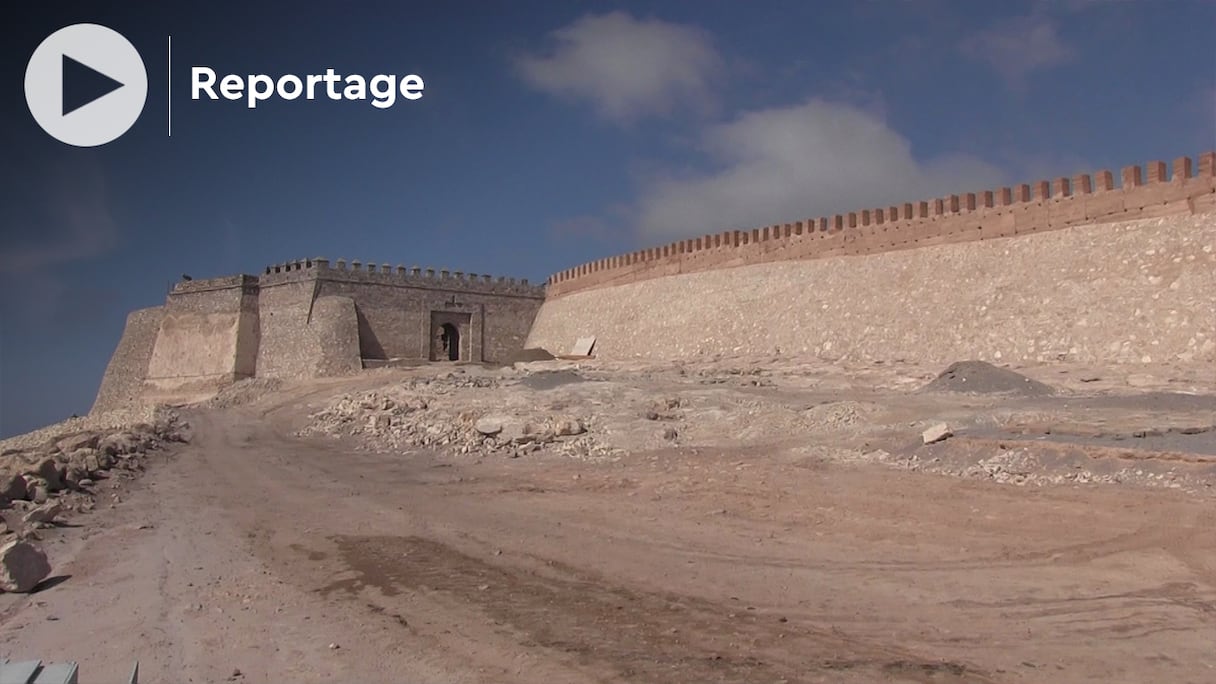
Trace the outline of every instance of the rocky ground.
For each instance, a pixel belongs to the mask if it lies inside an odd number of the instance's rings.
[[[87,513],[94,510],[99,501],[120,502],[124,485],[138,476],[149,453],[188,439],[188,427],[169,407],[150,407],[146,409],[74,419],[53,427],[0,442],[0,504],[6,511],[0,518],[0,590],[21,593],[35,590],[50,576],[52,568],[39,544],[42,530],[66,524],[65,520],[73,513]]]
[[[1211,397],[1168,386],[1139,397],[1054,387],[1015,371],[980,362],[954,363],[928,382],[920,370],[901,376],[898,368],[887,382],[904,392],[843,399],[841,389],[780,365],[742,369],[728,363],[696,369],[636,369],[556,361],[497,370],[471,366],[389,382],[372,389],[337,395],[294,434],[357,438],[360,449],[391,452],[427,448],[455,457],[549,457],[614,460],[631,453],[684,445],[743,448],[761,445],[790,455],[811,454],[848,463],[867,462],[898,468],[1028,485],[1099,482],[1165,486],[1199,494],[1216,494],[1216,404]],[[1101,379],[1085,372],[1075,381],[1083,386]],[[924,434],[936,427],[941,436],[930,440]],[[859,386],[843,393],[867,391]],[[1112,427],[1120,419],[1134,422]]]
[[[139,658],[144,681],[345,681],[496,682],[571,681],[1208,682],[1216,678],[1216,539],[1211,536],[1216,462],[1216,380],[1208,369],[1180,366],[998,368],[970,361],[938,369],[905,364],[833,365],[776,357],[710,359],[693,365],[539,361],[502,368],[441,364],[302,383],[257,380],[239,383],[205,404],[76,421],[1,444],[8,541],[30,544],[46,557],[47,573],[33,590],[0,595],[0,657],[80,661],[83,682],[119,680]]]

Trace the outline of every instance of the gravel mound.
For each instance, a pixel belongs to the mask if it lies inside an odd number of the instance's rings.
[[[807,409],[803,414],[804,419],[812,429],[825,430],[838,430],[850,428],[866,423],[875,414],[881,411],[881,407],[874,404],[855,401],[840,401],[821,404]]]
[[[949,392],[991,394],[1015,394],[1021,396],[1044,396],[1053,394],[1055,390],[1047,385],[1015,372],[997,367],[982,361],[969,360],[953,363],[935,379],[921,389],[927,392]]]

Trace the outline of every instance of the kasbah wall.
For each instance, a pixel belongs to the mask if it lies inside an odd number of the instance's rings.
[[[132,403],[193,401],[208,397],[227,384],[249,377],[305,378],[342,375],[394,359],[502,362],[521,348],[544,297],[544,287],[508,278],[397,266],[311,259],[268,267],[261,276],[241,275],[177,283],[162,306],[132,312],[104,376],[92,411],[106,411]]]
[[[458,332],[458,359],[500,363],[525,346],[568,354],[576,338],[594,335],[596,357],[674,360],[717,355],[809,354],[827,360],[940,362],[974,358],[1009,364],[1066,361],[1086,363],[1216,362],[1216,151],[1197,157],[1123,168],[1119,186],[1109,171],[754,229],[714,234],[592,262],[556,274],[542,287],[490,276],[316,259],[272,266],[259,276],[243,275],[178,283],[161,306],[132,312],[102,382],[93,411],[108,410],[132,402],[197,400],[227,384],[248,377],[317,377],[349,373],[386,359],[446,359],[438,333],[446,323]]]
[[[804,354],[832,361],[897,361],[940,363],[972,358],[998,363],[1076,362],[1081,363],[1216,362],[1216,152],[1197,157],[1123,168],[1119,186],[1110,171],[807,220],[750,230],[714,234],[595,261],[555,274],[526,344],[566,354],[577,337],[596,335],[594,354],[600,358],[694,359],[708,355]]]

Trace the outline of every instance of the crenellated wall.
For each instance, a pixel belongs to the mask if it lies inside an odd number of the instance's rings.
[[[240,275],[230,277],[179,283],[167,296],[144,384],[144,396],[167,400],[183,400],[206,395],[226,384],[255,375],[259,336],[258,281],[257,277]]]
[[[540,297],[545,296],[545,285],[530,285],[527,279],[521,279],[431,268],[396,266],[353,260],[348,264],[343,258],[333,261],[323,258],[296,260],[266,267],[261,283],[273,284],[306,278],[319,277],[351,283],[396,286],[404,286],[453,292],[471,292],[509,296]]]
[[[463,358],[496,362],[521,349],[545,295],[545,286],[531,285],[525,280],[427,268],[382,265],[317,258],[270,266],[260,278],[262,293],[262,345],[259,356],[259,375],[299,375],[316,355],[300,343],[300,333],[315,314],[314,302],[324,297],[343,297],[354,301],[360,358],[374,360],[401,358],[425,359],[431,357],[432,311],[468,316],[468,329],[462,333]]]
[[[460,360],[500,362],[521,348],[545,296],[545,286],[531,285],[525,280],[442,270],[368,265],[317,258],[269,266],[261,276],[243,275],[179,282],[168,295],[164,306],[133,313],[99,390],[94,409],[103,410],[131,401],[191,401],[208,396],[224,385],[246,377],[318,377],[346,374],[363,368],[365,361],[435,358],[436,327],[447,321],[459,329]]]
[[[1160,161],[1124,168],[1118,179],[1110,170],[996,189],[869,209],[758,228],[711,234],[590,262],[556,273],[547,280],[550,299],[589,289],[620,285],[666,276],[770,262],[881,253],[929,246],[1017,236],[1081,225],[1202,212],[1216,207],[1216,152],[1208,152],[1193,160],[1183,156],[1169,165]]]
[[[526,344],[565,354],[579,337],[596,336],[594,354],[603,360],[641,358],[657,362],[733,357],[791,357],[853,363],[904,361],[942,366],[958,360],[977,359],[999,364],[1068,362],[1088,364],[1199,363],[1209,379],[1216,364],[1216,210],[1203,213],[1063,228],[1005,239],[947,243],[868,255],[777,261],[639,280],[618,286],[590,288],[545,301]]]
[[[601,260],[556,274],[526,344],[566,354],[578,337],[597,336],[594,353],[602,358],[694,359],[717,355],[804,355],[828,360],[948,362],[972,357],[998,363],[1038,363],[1064,360],[1087,363],[1216,362],[1216,153],[1123,169],[1119,186],[1110,172],[882,208],[745,231],[731,231]]]

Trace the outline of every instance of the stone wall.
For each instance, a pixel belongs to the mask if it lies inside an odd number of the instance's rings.
[[[358,322],[355,302],[348,297],[326,296],[314,297],[320,288],[316,280],[298,280],[261,287],[259,304],[261,330],[256,373],[260,377],[324,377],[357,371],[362,368]]]
[[[91,411],[101,412],[125,408],[139,402],[162,317],[163,308],[158,306],[133,311],[128,315],[122,336],[107,366]]]
[[[148,369],[144,396],[164,401],[183,400],[206,394],[227,383],[254,375],[258,351],[259,325],[257,278],[250,276],[232,277],[179,283],[167,297]]]
[[[310,374],[317,377],[339,376],[357,371],[362,369],[358,331],[358,322],[355,302],[350,298],[334,296],[323,296],[314,301],[311,328],[316,355]]]
[[[464,358],[497,363],[521,348],[544,297],[545,289],[523,281],[466,273],[416,269],[339,261],[332,266],[328,260],[314,259],[271,267],[261,276],[263,333],[258,375],[298,374],[317,351],[300,342],[314,301],[324,297],[340,297],[354,301],[361,358],[376,360],[401,358],[424,359],[431,357],[433,311],[454,314],[453,321],[467,316],[469,324],[461,333]]]
[[[713,234],[594,261],[552,275],[547,294],[551,298],[589,289],[621,285],[653,278],[761,263],[880,253],[937,245],[1019,236],[1080,225],[1201,212],[1216,207],[1216,152],[1208,152],[1193,160],[1183,156],[1169,166],[1159,161],[1124,168],[1118,180],[1110,171],[958,195],[750,229]]]
[[[317,354],[315,347],[315,337],[309,330],[309,320],[313,304],[316,286],[315,279],[297,279],[275,283],[260,283],[259,308],[260,337],[256,367],[256,375],[263,377],[305,377],[309,376]]]
[[[461,359],[496,362],[519,350],[544,299],[545,288],[514,279],[440,270],[369,265],[312,259],[271,266],[261,277],[245,275],[179,282],[169,294],[164,306],[132,313],[122,340],[111,360],[93,410],[105,410],[123,402],[191,401],[207,397],[228,383],[248,377],[315,377],[345,374],[363,369],[363,359],[425,359],[431,356],[435,320],[453,321],[461,325]]]
[[[1087,363],[1186,361],[1216,362],[1216,212],[1111,224],[1080,226],[1003,238],[939,245],[861,256],[837,256],[801,261],[783,261],[649,278],[617,286],[592,288],[549,299],[539,314],[526,344],[566,354],[578,336],[597,335],[594,353],[601,358],[641,357],[662,360],[717,354],[808,354],[831,360],[904,360],[939,363],[975,358],[996,362],[1042,362],[1063,360]],[[1191,206],[1211,206],[1206,197]]]

